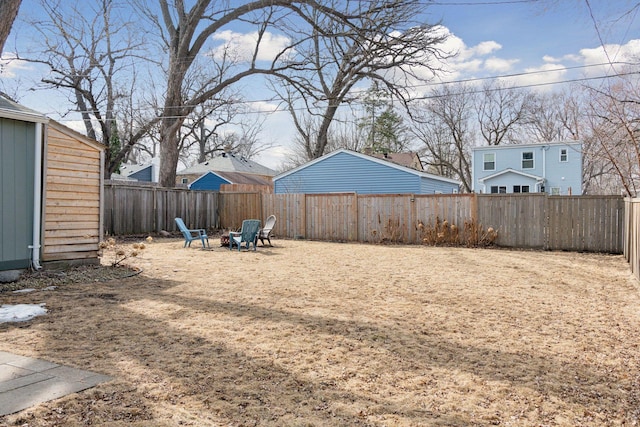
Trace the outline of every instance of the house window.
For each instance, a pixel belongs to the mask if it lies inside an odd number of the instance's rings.
[[[528,185],[525,185],[521,186],[521,192],[524,193],[529,193],[530,191],[530,187]]]
[[[182,184],[188,184],[188,178],[182,178]]]
[[[560,150],[560,162],[567,162],[568,160],[568,150],[567,148],[563,148],[561,149]]]
[[[530,186],[528,185],[514,185],[513,188],[513,193],[529,193],[530,191]]]
[[[553,195],[560,195],[560,187],[551,187],[551,191],[550,194]]]
[[[533,169],[534,167],[534,153],[532,152],[523,152],[522,155],[522,169]]]
[[[483,166],[484,164],[483,170],[488,171],[495,170],[495,153],[484,153],[483,156]]]
[[[491,193],[494,194],[498,194],[502,193],[502,194],[506,193],[506,186],[491,186]]]

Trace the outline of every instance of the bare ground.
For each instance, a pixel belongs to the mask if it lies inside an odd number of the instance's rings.
[[[0,303],[46,303],[49,313],[24,324],[0,324],[0,349],[110,375],[114,381],[0,419],[0,425],[41,426],[128,425],[139,426],[458,426],[481,425],[532,426],[573,426],[636,425],[640,419],[640,289],[621,256],[588,254],[349,244],[275,240],[275,246],[242,253],[218,247],[206,251],[198,248],[182,249],[182,240],[172,239],[151,242],[140,256],[124,262],[143,271],[135,277],[62,284],[55,289],[24,294],[0,293]]]

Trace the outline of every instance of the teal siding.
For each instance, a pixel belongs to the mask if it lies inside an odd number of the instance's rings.
[[[0,118],[0,270],[27,267],[29,263],[30,251],[28,247],[32,242],[33,234],[33,199],[35,148],[35,123],[32,123]]]
[[[283,176],[274,178],[274,193],[300,193],[313,194],[355,192],[361,194],[421,194],[452,193],[458,189],[458,184],[446,182],[435,178],[426,177],[421,173],[407,170],[366,158],[344,151],[326,157]]]

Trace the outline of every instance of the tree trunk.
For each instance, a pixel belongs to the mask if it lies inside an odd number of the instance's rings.
[[[12,27],[12,25],[18,13],[19,8],[22,0],[2,0],[0,3],[0,53],[2,53],[5,42],[8,37]]]

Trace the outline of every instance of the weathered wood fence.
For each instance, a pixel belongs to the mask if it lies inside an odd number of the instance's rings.
[[[105,183],[104,188],[104,219],[105,235],[126,235],[157,232],[161,230],[176,231],[175,217],[181,217],[189,228],[219,228],[218,206],[219,198],[218,193],[199,191],[192,191],[185,189],[171,189],[152,186],[142,186]]]
[[[640,198],[627,198],[624,200],[625,206],[625,217],[626,231],[624,237],[624,256],[631,268],[632,273],[640,280]]]
[[[478,195],[474,194],[444,195],[406,195],[310,194],[222,193],[105,184],[105,234],[120,235],[175,230],[174,217],[181,216],[189,227],[224,229],[238,229],[245,218],[264,219],[272,213],[278,218],[274,231],[276,236],[291,238],[302,237],[315,240],[342,241],[420,243],[423,237],[423,230],[420,225],[432,226],[445,220],[461,229],[470,224],[475,224],[485,230],[491,227],[499,233],[495,244],[506,247],[622,253],[627,243],[624,237],[625,201],[619,196],[547,196],[543,194]]]

